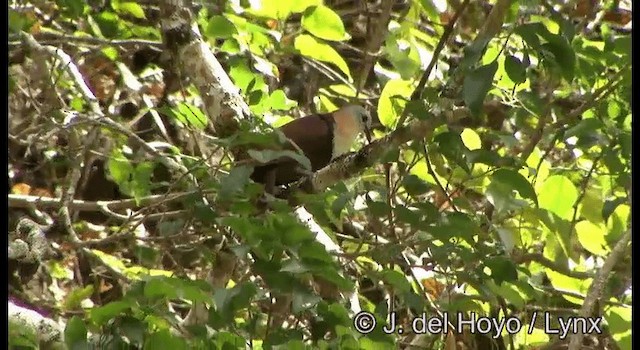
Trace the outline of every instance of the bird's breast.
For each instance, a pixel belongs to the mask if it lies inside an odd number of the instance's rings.
[[[350,138],[350,135],[346,135],[336,134],[333,140],[333,145],[332,160],[350,151],[353,143],[355,140],[355,136]]]

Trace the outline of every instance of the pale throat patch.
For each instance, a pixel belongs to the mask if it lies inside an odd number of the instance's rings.
[[[334,113],[335,122],[335,126],[333,142],[333,147],[332,160],[337,157],[350,151],[355,140],[361,131],[354,117],[340,110]]]

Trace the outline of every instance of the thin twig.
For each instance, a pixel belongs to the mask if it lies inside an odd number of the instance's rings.
[[[578,279],[584,279],[593,278],[595,274],[588,272],[584,272],[572,270],[564,265],[555,262],[548,259],[541,254],[537,253],[528,253],[521,256],[513,258],[515,264],[525,264],[529,262],[536,262],[543,266],[552,270],[563,274],[570,277]]]
[[[85,211],[100,211],[106,208],[113,210],[133,209],[142,207],[151,206],[177,200],[184,197],[200,193],[200,191],[188,191],[190,192],[174,193],[167,195],[154,195],[133,199],[110,200],[104,201],[87,201],[75,199],[69,202],[69,207],[74,210]],[[39,197],[30,195],[8,194],[8,204],[9,208],[27,208],[34,207],[40,209],[46,209],[50,208],[57,209],[61,208],[61,198]],[[203,192],[211,192],[206,190]]]
[[[411,101],[416,101],[421,100],[424,89],[432,71],[446,43],[453,32],[456,23],[470,2],[469,0],[465,0],[460,6],[445,28],[445,29],[435,49],[429,64],[423,73],[419,82],[416,88],[411,95]],[[396,125],[401,126],[407,118],[409,110],[406,107],[398,120]]]

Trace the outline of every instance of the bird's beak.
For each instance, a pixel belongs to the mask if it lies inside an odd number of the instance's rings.
[[[367,139],[369,145],[372,141],[372,136],[370,127],[366,126],[365,126],[364,131]]]

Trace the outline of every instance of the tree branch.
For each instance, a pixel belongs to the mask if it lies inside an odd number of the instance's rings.
[[[372,142],[359,151],[338,158],[325,167],[315,172],[312,176],[303,178],[290,186],[282,193],[287,198],[298,189],[302,190],[308,193],[314,193],[322,191],[338,182],[355,176],[377,163],[380,158],[390,149],[394,149],[411,140],[422,139],[428,139],[437,127],[446,123],[455,123],[469,113],[465,107],[454,111],[434,111],[424,120],[415,121],[406,126],[400,127],[386,136]]]
[[[628,230],[619,240],[607,258],[604,264],[597,273],[590,287],[579,314],[583,318],[591,317],[597,301],[602,298],[603,291],[606,283],[611,275],[611,271],[621,258],[631,240],[631,230]],[[571,350],[576,350],[581,349],[584,334],[581,328],[576,334],[572,335],[568,349]]]

